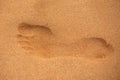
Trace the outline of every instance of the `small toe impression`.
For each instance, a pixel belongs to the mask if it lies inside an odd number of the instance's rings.
[[[113,53],[113,48],[111,44],[107,43],[104,39],[100,38],[93,37],[91,38],[84,38],[83,41],[84,52],[83,56],[91,59],[104,59],[109,56]]]
[[[30,42],[26,41],[18,41],[19,44],[25,46],[31,46]]]
[[[35,38],[32,36],[25,36],[23,35],[19,34],[15,37],[18,37],[16,38],[20,40],[18,41],[27,41],[31,39],[31,38]]]

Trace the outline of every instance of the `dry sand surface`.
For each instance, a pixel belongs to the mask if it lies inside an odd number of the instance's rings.
[[[120,80],[120,0],[0,0],[0,80]]]

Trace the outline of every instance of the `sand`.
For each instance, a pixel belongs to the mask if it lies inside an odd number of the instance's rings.
[[[0,58],[0,80],[120,80],[120,64],[119,59],[120,61],[120,53],[119,55],[120,49],[120,4],[119,0],[111,0],[107,1],[101,0],[96,0],[98,1],[92,0],[91,1],[85,0],[45,0],[0,0]]]

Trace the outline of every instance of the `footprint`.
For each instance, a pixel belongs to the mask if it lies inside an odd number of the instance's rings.
[[[46,58],[63,57],[67,57],[69,56],[74,57],[78,57],[92,60],[93,59],[105,59],[112,54],[113,54],[114,50],[111,44],[107,43],[104,39],[95,37],[88,38],[84,38],[80,40],[75,42],[76,43],[71,43],[59,42],[59,41],[55,36],[51,30],[51,29],[45,26],[37,25],[33,25],[25,23],[21,23],[18,28],[18,30],[19,34],[17,35],[18,41],[18,42],[22,47],[25,50],[29,53],[34,54],[46,59]]]
[[[28,52],[33,54],[40,55],[42,57],[49,57],[50,51],[49,53],[50,49],[49,51],[51,45],[52,45],[54,41],[53,37],[53,33],[52,33],[51,29],[45,26],[37,25],[32,25],[25,23],[21,23],[20,25],[19,23],[18,30],[19,34],[17,35],[18,41],[18,42],[22,47],[22,48]]]
[[[71,54],[70,50],[69,50],[71,45],[67,43],[59,41],[61,40],[57,38],[59,37],[56,37],[56,35],[54,35],[50,28],[44,26],[36,25],[32,25],[25,23],[21,23],[20,25],[19,23],[18,30],[19,34],[17,35],[18,41],[18,42],[22,47],[23,49],[29,53],[34,54],[40,57],[45,59],[47,58],[62,57],[69,56],[73,56],[75,55]]]
[[[80,57],[81,55],[83,58],[92,59],[105,59],[106,58],[112,54],[114,50],[111,44],[107,43],[104,39],[100,38],[92,37],[90,38],[84,38],[80,41],[82,42],[78,42],[81,44],[77,47],[80,47],[79,51],[81,51]]]

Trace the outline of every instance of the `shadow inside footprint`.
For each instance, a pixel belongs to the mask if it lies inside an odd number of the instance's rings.
[[[37,25],[33,25],[26,23],[21,23],[20,25],[19,23],[18,30],[19,34],[17,35],[18,41],[18,42],[22,47],[24,49],[29,52],[42,55],[45,55],[40,52],[43,51],[41,52],[45,51],[49,56],[49,53],[47,53],[47,50],[49,46],[50,43],[52,43],[52,40],[51,42],[53,34],[50,28],[49,28],[45,26]],[[46,50],[42,50],[45,49],[46,49]]]
[[[84,57],[92,59],[102,59],[107,57],[111,55],[111,52],[112,54],[114,50],[113,49],[112,45],[106,42],[107,41],[102,38],[90,37],[92,38],[83,38],[82,40],[83,54]]]
[[[34,32],[38,32],[38,31],[42,33],[48,34],[52,34],[52,33],[51,29],[45,26],[41,25],[33,25],[26,23],[20,23],[18,27],[18,31],[22,34],[25,35],[29,35],[33,33],[34,30]]]

